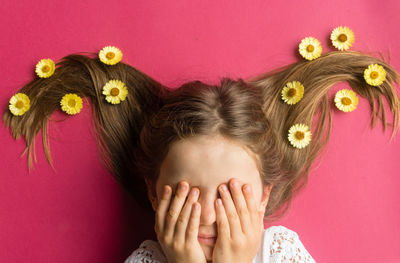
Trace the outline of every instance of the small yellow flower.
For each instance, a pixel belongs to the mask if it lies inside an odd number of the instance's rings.
[[[99,53],[99,59],[104,63],[108,65],[114,65],[121,61],[122,57],[123,54],[122,54],[121,50],[116,47],[112,46],[105,46]]]
[[[338,49],[339,50],[346,50],[350,48],[354,42],[355,39],[353,31],[349,28],[345,26],[346,27],[339,26],[332,31],[330,38],[332,42],[332,45]]]
[[[41,78],[47,78],[51,76],[55,71],[55,63],[50,59],[42,59],[37,63],[35,73]]]
[[[68,114],[73,115],[74,115],[80,112],[83,106],[81,97],[75,94],[65,94],[61,100],[60,102],[61,108],[62,110]]]
[[[312,134],[309,128],[306,124],[295,124],[289,129],[288,138],[288,139],[292,145],[293,146],[300,149],[305,147],[309,144],[311,140]]]
[[[122,81],[118,80],[110,80],[104,85],[102,94],[107,96],[105,98],[109,103],[114,104],[118,104],[122,101],[124,101],[128,93],[127,87],[125,85]]]
[[[288,104],[295,104],[303,97],[304,91],[304,86],[298,81],[291,81],[293,82],[288,82],[284,88],[283,88],[281,93],[282,99],[283,100]]]
[[[386,79],[386,72],[382,65],[374,64],[370,64],[367,69],[364,70],[364,78],[366,82],[370,85],[374,86],[378,86],[382,84]]]
[[[322,52],[322,47],[320,43],[316,38],[311,37],[307,37],[303,39],[299,45],[299,52],[304,58],[308,60],[312,60],[317,58],[320,57],[320,56]]]
[[[27,111],[29,110],[30,106],[30,100],[28,96],[26,94],[22,93],[17,93],[11,97],[9,101],[9,109],[13,115],[17,116],[21,116],[22,115]]]
[[[336,107],[340,110],[344,112],[350,112],[356,109],[359,101],[357,94],[353,91],[349,89],[342,89],[337,92],[334,99]]]

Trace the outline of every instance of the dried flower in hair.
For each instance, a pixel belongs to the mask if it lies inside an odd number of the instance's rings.
[[[305,147],[309,144],[311,140],[312,134],[309,128],[306,124],[295,124],[289,129],[288,138],[288,139],[292,145],[292,146],[300,149]]]
[[[364,78],[366,82],[370,85],[374,86],[378,86],[382,84],[386,79],[386,72],[382,65],[374,64],[370,64],[367,69],[364,70]]]
[[[12,114],[16,116],[20,116],[24,114],[25,112],[29,110],[30,106],[30,100],[28,96],[26,94],[22,93],[17,93],[11,97],[9,101],[9,109]]]
[[[37,63],[35,73],[41,78],[47,78],[51,76],[55,71],[55,63],[50,59],[42,59]]]
[[[342,89],[337,92],[334,99],[336,107],[340,110],[344,112],[350,112],[356,109],[359,101],[358,98],[357,94],[353,91],[349,89]]]
[[[104,63],[108,65],[114,65],[121,61],[123,55],[121,51],[121,50],[116,47],[112,46],[105,46],[99,53],[99,59]]]
[[[304,86],[298,81],[290,81],[292,82],[288,82],[284,88],[283,88],[281,93],[282,99],[283,100],[288,104],[295,104],[299,101],[300,101],[303,96],[304,92]]]
[[[322,47],[320,43],[316,38],[311,37],[307,37],[303,39],[299,45],[299,52],[304,58],[308,60],[312,60],[317,58],[320,57],[320,56],[322,52]]]
[[[332,42],[332,45],[338,49],[339,50],[346,50],[350,48],[354,42],[355,39],[353,31],[349,28],[345,26],[346,27],[339,26],[332,31],[330,38]]]
[[[60,102],[61,108],[63,111],[70,115],[74,115],[78,113],[79,113],[83,106],[81,97],[75,94],[65,94],[61,100]]]
[[[104,85],[102,94],[107,96],[105,98],[109,103],[114,104],[118,104],[122,101],[124,101],[128,93],[127,87],[125,85],[122,81],[118,80],[110,80]]]

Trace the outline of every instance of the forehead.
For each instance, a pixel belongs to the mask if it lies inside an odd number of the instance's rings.
[[[165,184],[169,184],[173,186],[182,180],[186,180],[192,186],[197,186],[203,189],[210,189],[215,188],[222,183],[226,183],[232,178],[237,178],[242,183],[250,183],[254,185],[261,184],[260,175],[257,166],[255,155],[238,144],[227,140],[220,136],[196,136],[188,139],[181,140],[172,144],[168,153],[160,168],[160,175],[157,184],[157,188],[161,188]]]

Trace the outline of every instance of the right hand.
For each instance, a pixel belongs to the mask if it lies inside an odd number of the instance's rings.
[[[185,200],[189,190],[189,184],[185,182],[180,182],[178,185],[175,197],[174,197],[170,207],[169,208],[172,190],[169,185],[165,185],[163,189],[162,197],[158,205],[156,213],[155,231],[159,242],[169,263],[179,263],[183,262],[196,263],[206,263],[206,259],[203,251],[198,241],[198,233],[201,207],[197,201],[199,196],[199,189],[195,188],[192,188],[187,201]],[[186,189],[181,189],[182,184],[186,186]],[[193,194],[195,190],[198,194]],[[169,192],[165,192],[166,188]],[[198,209],[194,209],[197,205]]]

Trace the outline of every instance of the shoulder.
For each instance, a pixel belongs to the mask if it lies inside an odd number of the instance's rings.
[[[161,247],[159,243],[153,240],[145,240],[140,244],[139,248],[134,251],[133,252],[125,261],[124,263],[140,263],[144,262],[153,263],[163,263],[167,262]]]
[[[300,240],[299,236],[296,232],[285,227],[280,225],[281,226],[272,226],[264,230],[263,237],[263,262],[301,262],[314,263],[315,261],[308,252]]]

